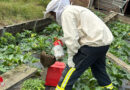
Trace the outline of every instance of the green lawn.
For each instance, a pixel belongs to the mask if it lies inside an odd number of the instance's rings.
[[[44,11],[46,6],[49,1],[49,0],[44,1],[46,0],[0,0],[0,26],[10,25],[12,24],[19,23],[24,21],[36,19],[44,17],[43,16],[43,11]]]

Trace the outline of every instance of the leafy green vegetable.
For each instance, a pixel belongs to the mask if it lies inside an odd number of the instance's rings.
[[[130,32],[130,25],[129,24],[125,24],[120,21],[114,21],[109,23],[108,24],[108,25],[112,32],[114,36],[114,37],[124,39],[122,40],[127,39],[128,40],[129,39],[130,41],[130,34],[129,36]]]
[[[22,85],[22,86],[21,90],[45,90],[44,81],[39,79],[29,79],[25,81],[24,82]]]
[[[62,36],[63,32],[61,26],[57,25],[59,24],[53,23],[51,24],[43,30],[43,34],[47,35],[51,35],[52,34],[56,36],[54,37],[58,37]]]
[[[130,61],[129,63],[128,59],[130,56],[130,43],[127,42],[127,40],[130,40],[130,34],[129,36],[130,30],[130,25],[129,24],[125,24],[119,21],[114,21],[109,23],[108,24],[108,25],[110,28],[113,34],[115,39],[114,40],[109,51],[115,55],[116,56],[120,58],[126,62],[126,63],[130,64]]]
[[[0,38],[0,64],[4,66],[2,66],[0,67],[0,71],[1,73],[6,72],[6,71],[16,67],[17,66],[24,63],[24,64],[29,63],[31,64],[40,60],[34,57],[33,58],[33,53],[37,53],[37,54],[41,53],[42,50],[46,51],[47,53],[51,54],[54,52],[51,52],[53,46],[54,38],[55,37],[62,35],[62,31],[60,26],[54,23],[52,24],[50,24],[46,29],[42,31],[44,32],[38,33],[32,31],[26,30],[25,31],[21,33],[17,33],[16,35],[12,35],[11,33],[5,32],[3,36],[1,37]],[[46,37],[45,33],[48,34]],[[52,32],[51,33],[51,34],[48,33]]]
[[[0,38],[0,46],[4,45],[2,46],[6,45],[11,44],[16,44],[15,40],[17,39],[10,33],[6,32],[5,32],[3,36],[3,37]]]

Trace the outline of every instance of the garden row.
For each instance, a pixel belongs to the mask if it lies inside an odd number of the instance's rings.
[[[31,65],[36,62],[40,62],[38,58],[34,57],[34,53],[39,55],[42,50],[46,51],[49,54],[53,54],[53,52],[51,52],[52,48],[53,38],[56,37],[61,37],[62,35],[62,31],[60,26],[55,23],[51,23],[51,20],[47,19],[45,20],[41,19],[41,20],[32,21],[25,23],[19,24],[17,25],[4,27],[3,29],[0,29],[1,36],[0,39],[0,72],[1,74],[7,72],[7,71],[16,67],[22,64],[26,64]],[[118,90],[120,86],[121,87],[123,79],[130,80],[130,74],[128,73],[130,70],[129,65],[130,63],[128,59],[129,59],[130,55],[130,43],[128,43],[130,39],[130,25],[128,24],[123,23],[123,22],[116,19],[117,20],[109,21],[114,18],[112,17],[120,16],[115,13],[114,13],[110,15],[105,19],[104,19],[107,24],[112,31],[113,35],[114,35],[115,39],[112,44],[109,51],[110,53],[107,54],[107,57],[112,59],[113,60],[107,59],[107,70],[115,87],[115,89],[113,90]],[[96,81],[93,77],[91,73],[91,68],[84,73],[74,86],[73,90],[101,90]],[[43,90],[44,87],[42,86],[43,82],[39,79],[34,79],[36,80],[32,80],[26,81],[24,82],[22,90]],[[99,17],[104,18],[105,16],[104,14],[95,11],[95,12]],[[121,59],[123,60],[121,61],[116,61],[115,58],[117,59],[117,57]],[[67,60],[67,54],[66,52],[66,56],[63,61],[66,62]],[[33,85],[34,82],[40,84]],[[113,53],[116,56],[112,56]],[[66,47],[63,48],[66,50]],[[114,63],[112,62],[110,61],[114,61]],[[121,65],[121,68],[120,66],[119,66],[117,65]],[[46,25],[51,24],[48,26]],[[123,63],[124,65],[121,64]]]

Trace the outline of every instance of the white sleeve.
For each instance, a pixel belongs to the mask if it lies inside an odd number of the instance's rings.
[[[78,50],[80,47],[80,45],[78,41],[79,40],[79,36],[77,26],[76,18],[75,18],[73,13],[71,12],[63,12],[62,17],[62,27],[64,34],[64,40],[67,47],[69,56],[71,56],[75,55],[78,51]]]

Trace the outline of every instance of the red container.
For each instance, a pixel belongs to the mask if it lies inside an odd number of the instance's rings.
[[[3,86],[1,87],[5,86],[5,84],[3,79],[4,78],[0,76],[0,86]]]
[[[47,73],[45,83],[46,86],[57,86],[57,85],[59,81],[63,71],[65,67],[65,63],[57,61],[53,64],[53,65],[49,67]]]

